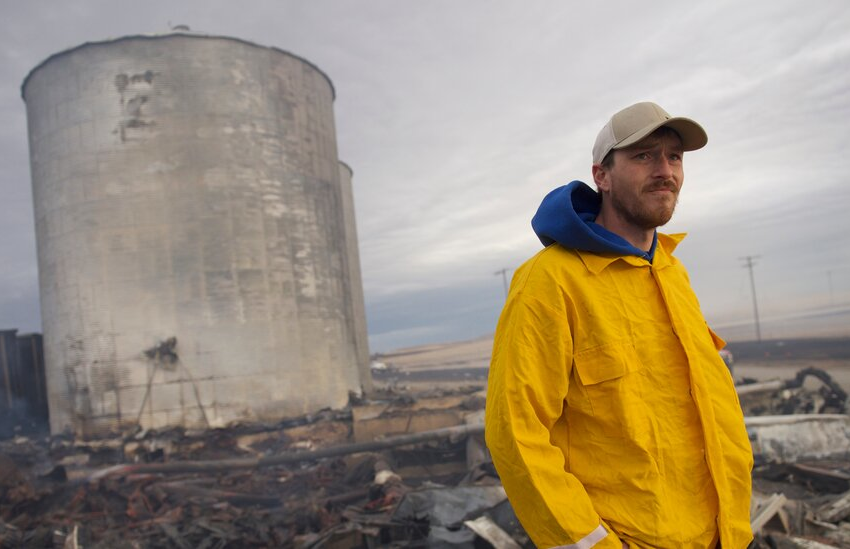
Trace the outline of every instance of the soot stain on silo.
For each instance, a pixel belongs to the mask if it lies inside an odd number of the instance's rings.
[[[129,139],[128,134],[129,129],[137,130],[148,128],[155,125],[155,121],[146,117],[143,107],[149,102],[153,89],[154,80],[160,73],[151,70],[147,70],[141,73],[131,74],[121,73],[115,76],[114,83],[115,87],[118,92],[123,118],[119,122],[113,133],[119,135],[122,143]]]
[[[114,82],[115,82],[115,86],[121,96],[121,103],[123,106],[123,93],[126,89],[129,82],[129,77],[125,74],[121,73],[121,74],[116,75]]]
[[[86,381],[87,377],[84,370],[85,366],[83,358],[84,342],[79,339],[67,338],[65,344],[65,365],[63,369],[65,376],[68,392],[67,402],[69,409],[73,428],[83,433],[87,432],[88,423],[92,410],[90,391]]]

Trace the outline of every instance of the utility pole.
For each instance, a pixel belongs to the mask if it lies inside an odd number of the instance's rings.
[[[753,260],[758,258],[761,256],[747,256],[739,258],[745,262],[745,266],[749,271],[749,275],[750,279],[754,313],[755,327],[757,341],[761,343],[761,337],[758,308],[757,305],[756,291],[754,279],[753,268],[754,264]]]
[[[507,300],[508,292],[508,285],[507,278],[506,274],[508,270],[507,268],[502,268],[504,269],[499,270],[494,273],[494,275],[502,275],[505,297]]]

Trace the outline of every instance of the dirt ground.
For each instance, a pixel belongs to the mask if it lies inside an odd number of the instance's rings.
[[[377,355],[374,360],[390,367],[405,371],[425,369],[429,370],[471,368],[488,368],[493,344],[493,337],[484,337],[472,340],[420,346],[401,349],[385,354]]]
[[[483,337],[475,340],[408,348],[377,356],[374,360],[387,366],[389,370],[373,370],[373,377],[377,385],[399,385],[415,388],[450,385],[485,385],[492,347],[492,337]],[[831,358],[818,351],[812,340],[801,340],[795,345],[794,339],[782,343],[784,347],[801,350],[799,359],[776,356],[769,358],[737,358],[734,367],[734,376],[737,381],[744,377],[762,381],[793,378],[799,370],[809,367],[815,367],[826,371],[844,389],[850,391],[850,360],[843,351],[833,353],[839,358]],[[818,381],[810,379],[806,381],[806,387],[816,388]],[[836,347],[836,340],[829,340],[832,350]]]

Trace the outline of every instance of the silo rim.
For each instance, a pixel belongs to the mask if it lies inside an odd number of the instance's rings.
[[[212,38],[229,40],[260,48],[272,50],[287,55],[304,63],[314,69],[327,80],[332,92],[332,101],[336,98],[335,87],[330,77],[316,65],[305,58],[283,49],[272,46],[265,46],[249,40],[228,36],[188,31],[177,30],[164,33],[140,34],[128,35],[116,38],[110,38],[102,40],[90,41],[62,50],[51,55],[31,69],[21,84],[21,97],[26,103],[25,89],[30,78],[35,72],[55,58],[59,57],[88,46],[103,45],[133,39],[156,39],[173,36],[184,36],[196,38]]]
[[[352,178],[354,173],[354,172],[350,165],[345,162],[341,160],[338,160],[339,165],[340,165],[347,169],[347,170]]]

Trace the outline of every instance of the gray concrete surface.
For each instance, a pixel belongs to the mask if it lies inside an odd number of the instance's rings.
[[[344,264],[348,283],[345,287],[345,293],[349,301],[350,311],[348,317],[350,330],[354,334],[359,378],[365,392],[372,391],[372,382],[370,372],[370,356],[368,342],[368,333],[365,318],[365,302],[362,283],[352,181],[353,171],[346,163],[339,162],[339,178],[341,202],[341,208],[343,217],[345,240]]]
[[[333,115],[334,88],[325,74],[306,61],[288,53],[229,38],[179,33],[161,36],[137,36],[84,45],[52,56],[33,70],[22,87],[28,117],[45,350],[52,431],[72,430],[83,435],[121,428],[139,420],[144,427],[221,425],[234,420],[275,418],[346,405],[349,391],[360,391],[357,333],[365,323],[362,308],[352,307],[351,284],[359,280],[358,263],[345,257],[356,244],[348,238]],[[147,357],[143,350],[176,336],[176,363]]]

